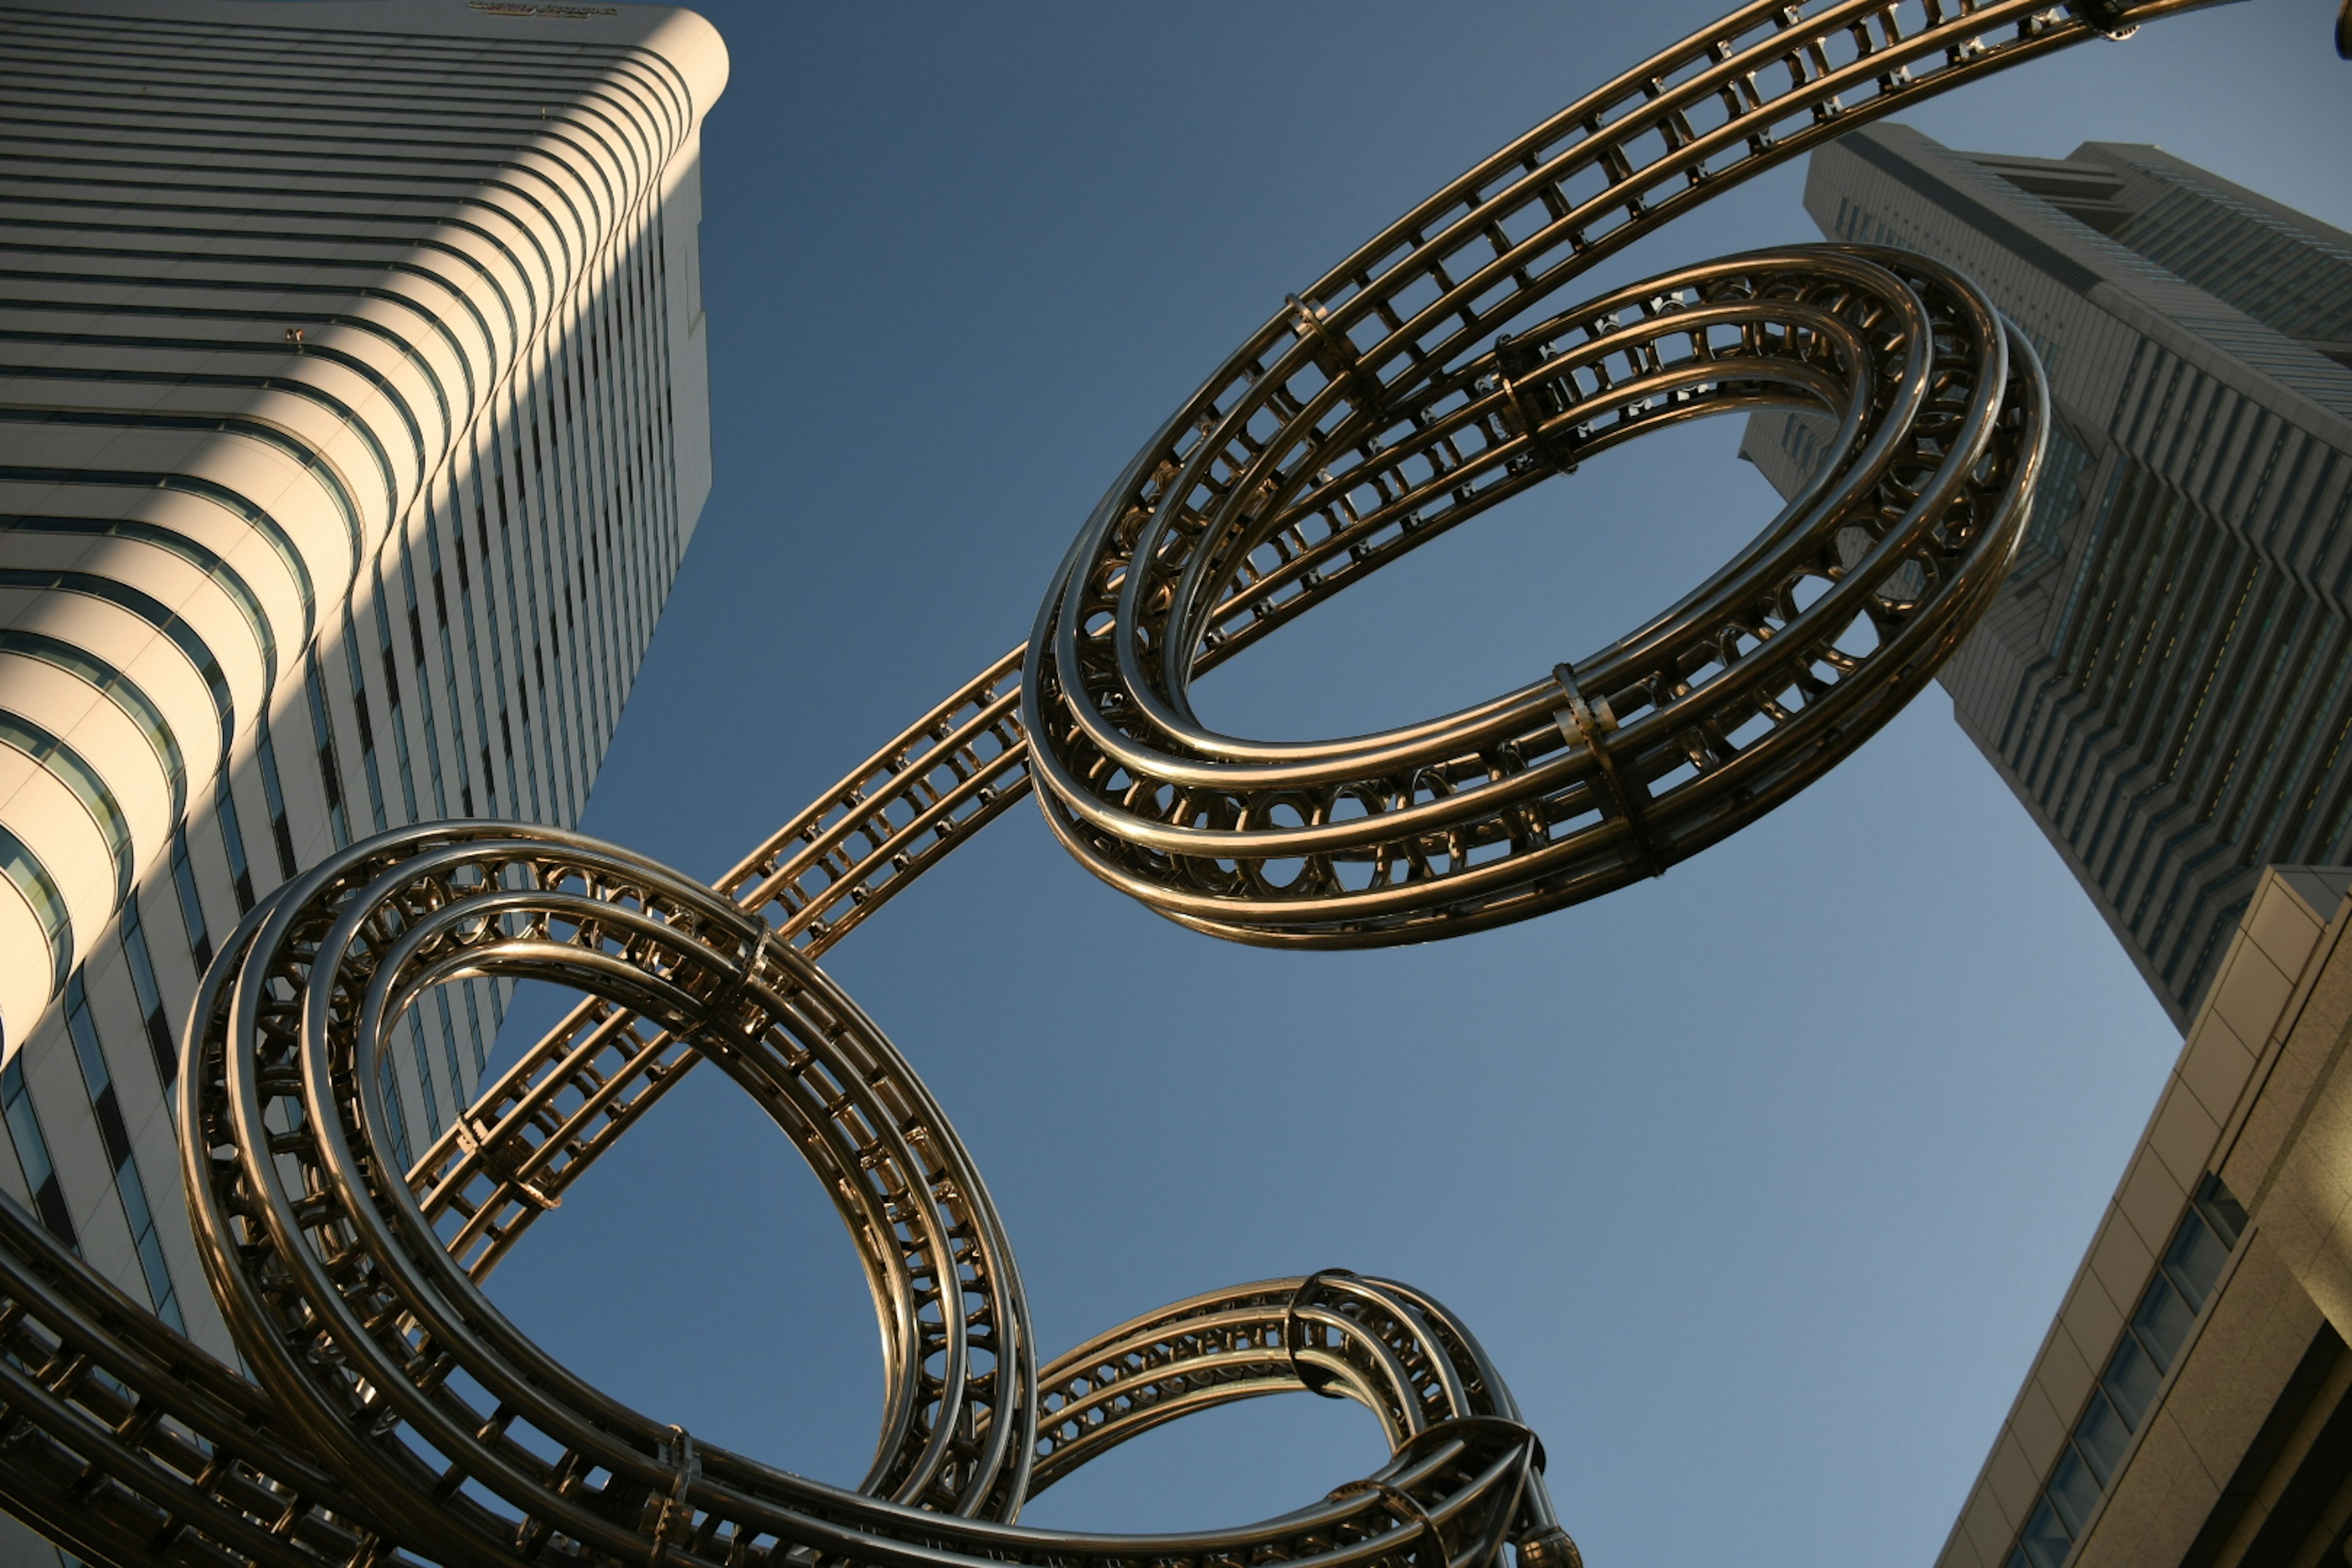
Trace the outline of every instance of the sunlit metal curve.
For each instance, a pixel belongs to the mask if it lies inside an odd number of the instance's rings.
[[[325,863],[279,893],[209,976],[191,1028],[180,1126],[206,1270],[257,1377],[305,1450],[323,1456],[363,1518],[394,1521],[401,1543],[442,1562],[600,1562],[655,1550],[677,1562],[758,1562],[803,1549],[869,1560],[1114,1562],[1230,1552],[1243,1562],[1426,1558],[1464,1568],[1486,1562],[1501,1541],[1551,1533],[1535,1443],[1474,1339],[1431,1300],[1385,1282],[1327,1275],[1186,1304],[1139,1357],[1133,1327],[1055,1363],[1043,1401],[1019,1279],[987,1192],[944,1116],[902,1056],[816,966],[726,898],[627,853],[553,830],[440,826],[385,835]],[[394,1143],[380,1090],[383,1041],[425,989],[485,973],[569,984],[659,1020],[749,1091],[809,1160],[856,1240],[885,1321],[886,1415],[880,1452],[861,1490],[826,1487],[714,1447],[614,1404],[550,1359],[490,1305],[384,1155]],[[1037,1488],[1171,1413],[1310,1384],[1370,1405],[1398,1455],[1381,1473],[1309,1512],[1213,1537],[1076,1539],[1010,1523]]]
[[[223,950],[188,1029],[182,1136],[206,1267],[259,1387],[174,1334],[0,1201],[0,1498],[89,1559],[122,1563],[1322,1563],[1486,1568],[1507,1540],[1541,1568],[1574,1560],[1543,1496],[1539,1447],[1466,1329],[1407,1287],[1332,1272],[1195,1297],[1038,1366],[1011,1252],[976,1173],[913,1071],[813,960],[1040,781],[1047,821],[1088,868],[1183,923],[1239,940],[1326,946],[1423,940],[1517,919],[1657,872],[1768,811],[1845,754],[1915,692],[1981,612],[2014,543],[2042,439],[2039,367],[1965,279],[1899,253],[1808,247],[1686,268],[1539,321],[1538,308],[1595,264],[1719,190],[1877,116],[1984,72],[2207,0],[1844,0],[1809,5],[1754,3],[1591,94],[1420,205],[1270,319],[1122,473],[1056,574],[1030,641],[947,698],[709,889],[611,847],[549,830],[442,824],[362,844],[273,896]],[[478,1282],[572,1183],[704,1056],[716,1057],[807,1153],[849,1225],[882,1314],[889,1393],[874,1466],[859,1491],[827,1488],[709,1447],[612,1402],[549,1360],[481,1299]],[[1186,705],[1187,681],[1329,595],[1502,500],[1660,424],[1777,402],[1829,413],[1840,426],[1832,461],[1748,551],[1656,621],[1487,705],[1386,735],[1314,743],[1255,742],[1206,731]],[[1379,1416],[1395,1456],[1379,1475],[1265,1526],[1169,1539],[1055,1535],[1013,1523],[1024,1499],[1140,1430],[1223,1401],[1301,1387],[1358,1399]],[[474,972],[550,977],[589,996],[403,1175],[389,1164],[372,1067],[383,1034],[428,986]]]

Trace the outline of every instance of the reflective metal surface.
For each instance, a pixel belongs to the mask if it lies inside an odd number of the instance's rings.
[[[1265,438],[1210,438],[1154,457],[1157,476],[1097,510],[1030,644],[1024,706],[1048,817],[1065,846],[1099,877],[1188,926],[1244,941],[1338,947],[1424,940],[1525,918],[1661,871],[1777,806],[1860,744],[1915,694],[1989,605],[2014,551],[2045,440],[2046,399],[2034,357],[1969,283],[1920,259],[1891,252],[1804,248],[1728,259],[1646,280],[1550,319],[1365,414],[1339,376],[1318,391],[1317,334],[1299,335],[1215,426],[1244,433],[1270,408],[1296,411]],[[1202,654],[1281,616],[1286,594],[1331,592],[1422,539],[1659,426],[1730,410],[1793,401],[1839,418],[1832,458],[1758,540],[1684,602],[1608,647],[1480,706],[1389,732],[1321,742],[1259,742],[1214,734],[1192,717],[1185,689]]]
[[[443,1562],[599,1561],[655,1552],[682,1561],[751,1562],[799,1549],[879,1561],[896,1548],[976,1559],[1102,1560],[1237,1552],[1254,1563],[1325,1556],[1481,1563],[1504,1539],[1551,1531],[1534,1441],[1475,1341],[1433,1300],[1386,1282],[1323,1276],[1202,1298],[1080,1348],[1040,1374],[1017,1273],[992,1204],[951,1128],[906,1060],[819,969],[730,900],[648,862],[571,835],[485,827],[408,829],[357,847],[286,889],[210,975],[190,1031],[181,1125],[191,1198],[208,1272],[254,1373],[295,1437],[341,1478],[360,1517],[395,1521],[401,1543]],[[655,1020],[750,1092],[812,1163],[856,1241],[883,1323],[887,1394],[878,1454],[858,1491],[823,1486],[709,1446],[614,1403],[551,1361],[488,1304],[450,1247],[457,1208],[437,1225],[383,1156],[393,1145],[380,1089],[388,1027],[432,984],[478,973],[570,984]],[[1087,1542],[1008,1527],[1026,1497],[1136,1432],[1193,1408],[1306,1385],[1362,1401],[1379,1415],[1398,1456],[1381,1474],[1304,1513],[1228,1535]]]
[[[1234,1568],[1272,1563],[1486,1568],[1509,1541],[1529,1568],[1577,1563],[1542,1489],[1540,1447],[1469,1331],[1430,1298],[1395,1283],[1330,1272],[1194,1297],[1039,1364],[1012,1251],[979,1176],[920,1079],[814,960],[1033,785],[1061,842],[1099,876],[1193,928],[1251,942],[1353,946],[1433,938],[1526,917],[1660,871],[1769,811],[1849,752],[1915,693],[1980,613],[2013,548],[2040,458],[2044,401],[2034,360],[1962,278],[1895,252],[1805,247],[1694,266],[1548,317],[1538,308],[1593,264],[1714,193],[1862,121],[1983,72],[2193,4],[1776,3],[1751,5],[1578,102],[1424,203],[1276,314],[1128,466],[1055,574],[1030,638],[886,745],[711,889],[575,835],[494,825],[436,825],[360,844],[269,898],[223,948],[187,1028],[180,1114],[189,1197],[207,1269],[253,1380],[172,1333],[0,1200],[0,1499],[82,1556],[107,1563],[1044,1563]],[[717,1448],[610,1400],[551,1360],[479,1294],[488,1270],[668,1087],[707,1057],[761,1103],[834,1193],[881,1313],[888,1387],[875,1461],[859,1489],[829,1488]],[[1456,522],[1662,424],[1770,402],[1829,412],[1841,435],[1813,486],[1678,606],[1483,705],[1386,734],[1319,742],[1255,742],[1207,731],[1185,699],[1198,672]],[[1023,1501],[1134,1433],[1214,1404],[1299,1388],[1356,1399],[1381,1421],[1393,1457],[1376,1475],[1264,1524],[1168,1538],[1069,1535],[1020,1527]],[[425,989],[468,973],[551,979],[588,996],[404,1173],[388,1162],[381,1043]]]

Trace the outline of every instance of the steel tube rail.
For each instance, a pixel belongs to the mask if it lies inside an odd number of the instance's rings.
[[[1556,1531],[1537,1473],[1540,1451],[1470,1335],[1427,1299],[1385,1282],[1322,1275],[1248,1293],[1292,1387],[1320,1386],[1366,1402],[1391,1431],[1397,1458],[1374,1478],[1310,1510],[1242,1531],[1167,1539],[1088,1538],[1021,1530],[1011,1522],[1037,1485],[1040,1412],[1049,1404],[1075,1437],[1045,1444],[1057,1477],[1161,1418],[1152,1395],[1186,1382],[1185,1409],[1244,1394],[1215,1379],[1216,1360],[1177,1350],[1160,1355],[1150,1385],[1120,1375],[1131,1347],[1097,1342],[1055,1365],[1059,1398],[1041,1403],[1024,1298],[992,1201],[946,1119],[900,1054],[817,967],[727,898],[626,853],[551,830],[447,825],[380,835],[283,889],[212,976],[191,1033],[181,1121],[192,1203],[208,1273],[271,1405],[346,1486],[366,1518],[398,1521],[401,1543],[442,1563],[762,1562],[805,1552],[877,1562],[1129,1560],[1238,1552],[1245,1562],[1404,1563],[1442,1547],[1447,1563],[1475,1568],[1505,1540]],[[488,1303],[404,1181],[390,1177],[382,1042],[430,986],[469,975],[527,975],[580,985],[653,1019],[732,1076],[793,1140],[835,1198],[882,1308],[888,1394],[881,1454],[861,1489],[828,1488],[705,1445],[612,1402],[547,1357]],[[1160,1328],[1188,1331],[1204,1316],[1194,1307]]]
[[[1271,317],[1127,466],[1058,568],[1027,641],[957,689],[710,887],[576,835],[478,823],[404,829],[354,847],[266,900],[223,947],[187,1025],[180,1109],[185,1179],[208,1277],[257,1384],[164,1328],[0,1198],[0,1500],[89,1560],[122,1563],[615,1563],[1228,1568],[1244,1563],[1489,1568],[1508,1541],[1527,1568],[1576,1568],[1541,1483],[1541,1448],[1469,1331],[1431,1298],[1394,1282],[1328,1272],[1202,1295],[1112,1330],[1040,1367],[1011,1247],[971,1159],[911,1067],[814,960],[1034,787],[1055,834],[1095,873],[1183,924],[1233,940],[1326,947],[1430,939],[1519,919],[1663,870],[1782,803],[1887,721],[1969,628],[2004,570],[2037,472],[2044,413],[2038,364],[1965,279],[1885,250],[1805,247],[1688,267],[1563,311],[1548,301],[1596,263],[1721,190],[1864,121],[1982,74],[2208,0],[1759,0],[1589,94],[1417,206]],[[874,1464],[859,1489],[829,1488],[706,1445],[612,1401],[551,1360],[479,1294],[488,1270],[665,1092],[707,1057],[759,1101],[833,1192],[877,1304],[888,1386]],[[1596,453],[1680,420],[1781,403],[1834,417],[1836,457],[1741,555],[1651,622],[1487,703],[1375,736],[1302,742],[1217,735],[1191,712],[1189,681],[1370,571]],[[1393,1457],[1376,1475],[1263,1525],[1158,1538],[1070,1535],[1019,1526],[1024,1499],[1144,1429],[1232,1400],[1299,1389],[1358,1400],[1381,1422]],[[549,977],[588,996],[404,1173],[389,1162],[382,1042],[428,988],[472,973]]]

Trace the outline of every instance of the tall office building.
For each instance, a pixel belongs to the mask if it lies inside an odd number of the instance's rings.
[[[465,816],[576,822],[709,486],[707,377],[698,275],[698,125],[725,81],[726,52],[708,23],[679,10],[478,0],[304,4],[78,0],[0,8],[0,1100],[7,1132],[0,1184],[121,1287],[220,1357],[233,1357],[189,1238],[172,1123],[176,1036],[208,960],[262,894],[345,844],[403,823]],[[418,1151],[472,1098],[503,1003],[489,983],[446,986],[413,1013],[393,1062],[394,1115]]]
[[[1812,156],[1804,200],[1825,236],[1925,252],[1961,268],[2037,346],[2049,373],[2057,415],[2044,481],[2016,568],[1989,617],[1941,674],[1960,723],[2040,823],[2175,1020],[2186,1028],[2266,864],[2352,862],[2352,237],[2151,147],[2087,142],[2063,161],[1954,152],[1900,124],[1858,131]],[[1777,412],[1752,416],[1742,450],[1786,494],[1817,458],[1824,422]]]

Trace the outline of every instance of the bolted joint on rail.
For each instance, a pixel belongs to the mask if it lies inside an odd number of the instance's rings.
[[[1517,1542],[1517,1568],[1584,1568],[1580,1549],[1566,1531],[1556,1526]]]
[[[1545,432],[1541,409],[1531,400],[1525,384],[1544,362],[1540,346],[1506,334],[1495,340],[1496,378],[1507,401],[1510,413],[1535,456],[1553,471],[1564,475],[1577,471],[1577,436],[1555,436]]]
[[[1606,737],[1618,727],[1605,698],[1588,701],[1576,682],[1570,666],[1562,663],[1554,668],[1554,679],[1565,695],[1566,706],[1553,716],[1564,740],[1585,746],[1594,758],[1601,788],[1630,831],[1642,863],[1653,878],[1663,876],[1664,866],[1643,819],[1642,805],[1647,797],[1637,784],[1623,778]]]
[[[1356,345],[1342,333],[1333,331],[1328,323],[1327,310],[1294,294],[1285,296],[1291,311],[1291,329],[1294,336],[1310,341],[1315,363],[1328,380],[1341,384],[1345,395],[1363,417],[1378,418],[1384,411],[1385,399],[1377,380],[1363,369]]]

